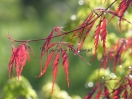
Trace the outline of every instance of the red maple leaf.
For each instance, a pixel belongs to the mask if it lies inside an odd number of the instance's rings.
[[[53,63],[53,79],[52,88],[52,92],[50,93],[53,93],[54,84],[56,80],[57,73],[58,69],[59,57],[59,53],[60,55],[59,51],[58,54],[57,52]]]
[[[68,85],[69,88],[69,79],[68,74],[69,74],[68,70],[69,64],[68,60],[68,56],[66,52],[66,51],[63,50],[62,54],[62,58],[63,60],[62,64],[64,68],[65,74],[66,72],[66,77]]]
[[[94,39],[95,51],[94,55],[96,56],[96,53],[97,51],[99,38],[101,29],[101,21],[97,26],[97,28],[94,35]]]
[[[20,76],[24,67],[26,63],[26,61],[30,59],[30,56],[26,47],[26,43],[25,42],[21,44],[17,47],[16,49],[12,43],[12,55],[10,59],[9,65],[8,65],[9,79],[12,74],[13,77],[13,69],[15,66],[16,70],[16,74],[18,78],[19,81],[19,76]]]
[[[104,50],[104,57],[106,54],[106,44],[105,46],[106,41],[106,37],[107,33],[106,28],[106,18],[104,16],[101,28],[102,29],[101,33],[101,37],[102,43]]]

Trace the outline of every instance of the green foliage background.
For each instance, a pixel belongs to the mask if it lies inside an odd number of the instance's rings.
[[[87,16],[93,9],[100,7],[107,7],[112,1],[107,0],[106,4],[98,0],[91,0],[93,1],[85,0],[85,5],[79,5],[78,2],[84,1],[82,0],[77,1],[75,0],[35,0],[1,0],[0,3],[0,56],[1,54],[0,61],[0,67],[1,65],[0,74],[0,98],[3,99],[3,97],[6,99],[46,99],[67,99],[66,97],[72,97],[72,99],[83,99],[84,97],[91,88],[87,87],[88,82],[93,82],[95,85],[95,79],[98,77],[95,74],[99,66],[99,62],[102,56],[103,50],[100,41],[97,58],[93,63],[91,62],[92,56],[94,52],[93,38],[95,27],[92,30],[89,35],[89,36],[84,45],[84,49],[91,49],[92,47],[92,52],[86,53],[81,53],[82,56],[91,63],[91,66],[88,65],[78,57],[73,55],[72,53],[69,53],[69,64],[70,64],[69,68],[70,88],[67,87],[67,85],[64,71],[60,62],[58,71],[57,78],[54,93],[53,95],[50,94],[52,83],[51,85],[52,79],[52,65],[50,65],[45,75],[40,78],[36,78],[35,76],[39,75],[39,61],[40,49],[43,43],[43,41],[28,43],[33,48],[36,58],[35,60],[31,54],[31,59],[24,68],[20,82],[18,82],[16,78],[11,78],[13,79],[8,80],[8,64],[11,54],[11,47],[10,42],[7,37],[8,33],[15,39],[29,39],[42,38],[46,38],[47,36],[55,26],[64,26],[65,31],[71,30],[77,28],[79,25]],[[108,32],[107,37],[107,42],[106,44],[108,48],[121,37],[130,37],[132,29],[130,25],[125,22],[122,23],[122,28],[124,29],[123,33],[119,33],[119,28],[117,27],[117,23],[118,19],[114,18],[110,23],[108,29],[107,27]],[[132,21],[132,14],[129,9],[125,16],[128,20]],[[71,15],[76,15],[76,20],[70,20]],[[118,2],[110,9],[115,9],[119,2]],[[66,41],[69,41],[71,34],[67,36]],[[129,62],[124,65],[129,65]],[[76,44],[76,41],[72,43]],[[16,47],[17,45],[20,43],[16,43]],[[110,18],[109,14],[107,17]]]

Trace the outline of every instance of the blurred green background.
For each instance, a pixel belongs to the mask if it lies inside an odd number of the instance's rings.
[[[93,64],[91,61],[92,55],[94,51],[93,39],[93,33],[90,34],[90,38],[85,41],[87,41],[83,47],[86,48],[92,49],[92,52],[87,53],[89,54],[84,53],[80,54],[91,63],[91,66],[88,65],[78,57],[73,55],[74,54],[69,54],[69,70],[70,88],[68,88],[66,80],[65,73],[60,62],[59,65],[59,69],[57,75],[56,83],[53,96],[50,94],[51,90],[52,83],[52,65],[49,66],[45,75],[39,78],[35,78],[40,74],[39,59],[41,50],[40,49],[44,41],[35,42],[31,42],[28,44],[32,47],[36,57],[35,60],[31,54],[31,59],[24,68],[20,81],[19,83],[15,77],[8,80],[8,65],[11,54],[11,44],[7,37],[9,32],[14,39],[22,40],[27,39],[46,38],[47,36],[55,26],[65,27],[64,30],[66,31],[74,29],[78,27],[79,25],[93,9],[100,7],[107,7],[112,1],[108,1],[105,5],[104,3],[98,0],[93,0],[92,2],[88,3],[89,0],[78,0],[80,1],[74,0],[1,0],[0,3],[0,56],[1,54],[0,61],[0,67],[1,65],[0,74],[0,99],[83,99],[87,93],[95,83],[96,75],[94,74],[99,66],[99,60],[102,54],[102,48],[100,43],[99,47],[98,54],[97,58]],[[123,23],[125,29],[124,30],[125,34],[119,34],[119,27],[118,29],[116,21],[110,23],[108,30],[109,32],[109,36],[107,40],[108,41],[107,46],[108,47],[113,44],[116,39],[113,40],[113,37],[118,39],[120,37],[128,37],[132,34],[130,33],[131,27],[125,23]],[[128,19],[132,20],[130,16],[127,16],[132,14],[128,12],[128,14],[126,14],[127,18]],[[116,4],[112,9],[117,8]],[[69,35],[66,39],[67,42],[69,39]],[[15,43],[16,46],[21,43]],[[92,32],[96,31],[93,28]],[[117,20],[116,18],[112,20]],[[45,62],[45,59],[42,60]]]

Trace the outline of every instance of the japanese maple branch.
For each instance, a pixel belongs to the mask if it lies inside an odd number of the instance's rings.
[[[66,32],[64,32],[63,34],[55,35],[57,36],[52,36],[52,38],[55,38],[61,36],[64,36],[75,31],[77,31],[92,23],[101,16],[103,15],[103,13],[107,11],[117,0],[114,1],[103,11],[102,12],[99,16],[98,14],[98,17],[97,17],[91,21],[91,22],[86,24],[86,25],[76,29]],[[10,39],[14,42],[31,42],[43,40],[49,39],[47,38],[49,37],[45,38],[36,39],[24,40],[15,40],[8,37]],[[94,10],[93,9],[93,11],[94,11]],[[65,37],[63,37],[63,38],[64,38]]]

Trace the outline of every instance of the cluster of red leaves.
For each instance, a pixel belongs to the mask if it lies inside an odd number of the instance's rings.
[[[99,98],[104,99],[104,98],[109,99],[121,99],[119,98],[127,99],[131,99],[132,95],[132,74],[130,71],[130,74],[126,75],[126,76],[119,80],[120,79],[115,79],[103,80],[103,82],[95,84],[97,85],[95,86],[94,87],[91,92],[86,95],[85,99],[101,99]],[[110,80],[117,80],[117,83],[114,85],[116,85],[112,90],[112,86],[110,86],[109,81]]]
[[[81,49],[84,43],[84,42],[86,39],[94,24],[97,19],[96,17],[95,19],[95,15],[92,11],[80,26],[79,26],[77,30],[75,30],[72,36],[71,40],[75,37],[77,36],[78,38],[78,51]]]
[[[121,0],[120,4],[119,5],[117,10],[116,11],[112,11],[105,9],[97,9],[93,11],[99,11],[103,12],[99,15],[97,12],[98,19],[101,16],[100,20],[95,31],[94,37],[95,51],[94,55],[96,55],[96,50],[97,52],[99,38],[101,37],[102,43],[104,50],[104,56],[101,63],[100,67],[102,67],[106,69],[109,65],[107,64],[111,62],[109,61],[113,61],[114,72],[115,70],[116,72],[116,67],[118,63],[121,64],[122,60],[122,55],[128,51],[130,50],[131,51],[129,55],[132,56],[132,47],[131,49],[132,42],[132,38],[125,38],[127,39],[122,38],[115,44],[114,44],[108,52],[106,52],[106,48],[105,44],[106,40],[106,33],[107,35],[106,28],[106,20],[105,15],[102,20],[102,15],[104,12],[107,13],[111,14],[119,18],[119,22],[120,32],[121,30],[121,21],[123,20],[129,23],[130,24],[132,24],[132,23],[127,20],[128,19],[123,18],[123,16],[125,12],[128,8],[131,3],[132,5],[132,0]],[[110,85],[106,82],[108,81],[104,81],[100,83],[97,83],[93,89],[89,92],[85,98],[86,99],[98,99],[102,98],[111,99],[121,99],[119,98],[127,99],[131,99],[132,95],[132,90],[131,92],[132,86],[132,75],[131,71],[129,75],[127,75],[120,80],[117,80],[118,82],[114,88],[115,89],[111,89]],[[110,19],[111,20],[113,17]],[[101,31],[102,29],[102,33]],[[111,78],[110,80],[112,80]]]
[[[118,42],[113,45],[108,52],[103,58],[101,63],[101,67],[104,66],[102,67],[106,69],[107,66],[109,66],[110,61],[114,60],[113,64],[114,62],[114,72],[115,70],[118,62],[120,65],[122,61],[121,56],[125,53],[130,50],[132,50],[131,46],[132,44],[132,37],[129,38],[125,38],[127,39],[122,38],[118,40]],[[129,55],[132,56],[132,52],[131,51]]]
[[[59,27],[55,27],[48,36],[45,40],[44,44],[42,45],[40,57],[40,71],[41,71],[39,76],[37,77],[40,77],[45,74],[46,71],[52,60],[53,68],[53,78],[52,91],[53,93],[54,85],[54,84],[56,80],[58,68],[59,62],[60,57],[62,57],[62,65],[66,74],[66,78],[69,88],[69,79],[68,74],[69,76],[68,68],[69,66],[68,55],[67,51],[68,52],[70,49],[74,54],[75,55],[79,56],[82,60],[86,62],[90,65],[78,52],[78,51],[72,44],[65,42],[62,41],[65,36],[65,32]],[[30,58],[27,48],[34,54],[31,48],[27,43],[27,42],[31,40],[29,40],[23,41],[25,40],[14,40],[9,34],[8,37],[10,40],[13,43],[18,41],[19,42],[23,42],[22,44],[20,44],[16,49],[12,43],[12,46],[12,55],[9,64],[8,69],[9,67],[9,78],[12,73],[13,76],[13,67],[14,65],[16,69],[16,73],[18,77],[18,80],[22,72],[23,68],[25,65],[27,60],[31,59]],[[50,41],[55,37],[59,37],[57,36],[62,36],[62,40],[58,42],[54,42]],[[47,58],[43,70],[42,65],[43,57],[46,56],[47,54]],[[53,35],[56,33],[58,35]],[[33,40],[36,41],[36,40],[37,39]]]
[[[99,38],[101,37],[101,39],[104,51],[104,57],[106,54],[106,44],[105,46],[106,40],[107,31],[106,28],[107,24],[107,20],[105,16],[104,17],[103,13],[106,12],[113,15],[114,16],[118,17],[120,19],[119,22],[120,32],[121,30],[121,20],[123,20],[131,24],[132,24],[132,23],[127,20],[128,19],[123,18],[123,16],[125,12],[128,8],[130,3],[132,3],[132,0],[122,0],[118,7],[118,8],[115,12],[113,11],[108,10],[104,9],[95,9],[94,12],[97,11],[101,11],[103,12],[99,15],[96,13],[98,17],[94,18],[96,19],[100,17],[101,17],[101,18],[98,25],[97,26],[96,30],[95,31],[94,38],[95,42],[94,40],[95,47],[95,51],[94,55],[96,55],[97,51]],[[110,19],[111,20],[113,17]]]
[[[78,37],[78,51],[81,49],[84,43],[84,42],[86,39],[88,35],[92,29],[95,23],[98,19],[100,19],[99,24],[98,24],[94,34],[94,41],[95,49],[94,56],[96,56],[98,47],[98,43],[100,36],[101,38],[102,44],[104,51],[104,55],[106,55],[106,46],[105,42],[106,44],[107,29],[106,30],[107,26],[107,20],[104,13],[106,13],[104,12],[108,10],[104,9],[101,13],[97,13],[96,10],[99,12],[99,10],[97,9],[95,10],[93,10],[83,22],[78,28],[78,29],[75,30],[72,36],[71,41],[74,37]]]
[[[69,74],[68,70],[69,64],[68,57],[68,53],[66,53],[70,50],[69,49],[73,51],[74,55],[78,55],[80,58],[86,62],[87,62],[80,54],[79,56],[78,50],[76,50],[72,44],[65,42],[59,41],[61,42],[51,42],[52,38],[53,40],[54,33],[58,33],[56,34],[59,35],[64,36],[59,32],[60,30],[60,28],[57,27],[56,29],[55,27],[46,39],[42,47],[40,58],[40,69],[41,73],[40,74],[38,77],[40,77],[45,74],[45,73],[47,69],[50,64],[51,60],[53,64],[53,79],[52,90],[51,94],[53,92],[54,86],[54,82],[55,84],[58,69],[59,61],[61,55],[63,62],[62,60],[62,65],[64,68],[64,70],[66,74],[66,78],[68,85],[69,88],[69,79],[68,74]],[[42,69],[42,60],[44,55],[47,55],[47,57],[44,67],[44,69]],[[64,31],[61,28],[61,30],[63,33]]]
[[[42,47],[40,58],[40,70],[41,72],[39,76],[37,77],[40,77],[45,74],[46,71],[51,61],[53,60],[53,78],[52,91],[53,93],[54,83],[55,83],[57,74],[58,68],[59,63],[60,55],[61,54],[63,62],[62,63],[62,64],[64,68],[65,74],[66,72],[66,77],[68,85],[69,88],[69,82],[68,73],[68,69],[69,65],[67,52],[66,49],[65,50],[63,46],[66,45],[67,47],[70,46],[74,49],[72,45],[65,43],[67,42],[61,42],[63,41],[59,42],[51,42],[52,39],[54,35],[54,33],[57,33],[57,35],[60,35],[60,29],[61,28],[57,27],[55,28],[54,28],[45,41]],[[44,55],[46,55],[47,53],[47,57],[44,67],[44,69],[42,69],[42,60]],[[63,31],[62,29],[61,31]],[[49,52],[50,51],[52,52]]]
[[[37,77],[40,77],[44,75],[47,69],[51,62],[52,60],[53,68],[53,78],[52,91],[53,93],[54,84],[56,80],[59,62],[60,57],[62,57],[62,65],[66,74],[66,78],[69,88],[69,80],[68,73],[69,75],[68,69],[69,65],[67,49],[71,49],[74,53],[76,55],[77,55],[83,60],[89,64],[82,56],[78,53],[82,47],[88,35],[99,18],[99,22],[94,33],[94,46],[95,44],[94,56],[96,56],[98,47],[98,44],[101,37],[102,44],[104,51],[104,56],[101,63],[101,68],[102,66],[106,69],[107,66],[109,61],[113,59],[114,61],[114,71],[115,71],[117,63],[121,63],[122,59],[121,60],[121,55],[130,49],[131,51],[132,49],[130,45],[132,44],[132,38],[122,39],[121,39],[115,44],[112,47],[108,52],[107,54],[106,49],[107,24],[107,20],[105,14],[105,13],[109,12],[108,13],[119,18],[119,22],[120,32],[121,30],[121,21],[124,20],[130,23],[130,22],[126,20],[123,16],[125,12],[132,3],[132,0],[121,0],[121,1],[116,11],[112,11],[108,10],[117,0],[115,0],[108,8],[104,9],[97,9],[92,11],[84,21],[77,29],[67,32],[63,31],[60,27],[55,27],[52,31],[45,40],[45,41],[42,47],[40,57],[40,75]],[[118,88],[114,89],[110,92],[108,85],[105,81],[100,83],[96,85],[93,89],[85,98],[86,99],[94,99],[92,98],[99,99],[103,96],[109,99],[112,97],[112,99],[116,99],[120,98],[120,96],[126,99],[129,99],[132,95],[131,96],[132,93],[130,89],[132,88],[132,81],[129,76],[127,76],[122,79],[118,82],[123,82],[121,83],[116,83],[119,85]],[[16,49],[12,43],[12,54],[8,67],[9,73],[9,77],[14,74],[13,73],[13,69],[15,66],[16,70],[16,74],[19,80],[19,78],[26,63],[26,61],[30,59],[30,56],[28,51],[27,48],[33,53],[32,49],[31,48],[26,42],[30,41],[32,40],[29,40],[25,41],[19,41],[17,42],[22,42],[24,43],[20,44]],[[78,38],[78,46],[77,50],[72,44],[66,42],[62,42],[62,41],[66,34],[71,33],[73,32],[73,34],[71,40],[73,40],[75,36],[76,37]],[[51,40],[56,37],[62,37],[61,41],[57,42],[51,42]],[[42,65],[43,57],[47,55],[47,58],[44,67],[44,69]],[[8,37],[13,43],[18,41],[17,40],[13,40],[9,35]],[[130,53],[131,57],[132,55],[132,51]],[[127,90],[126,87],[130,87]],[[130,91],[130,94],[128,94],[128,91]],[[53,35],[56,33],[58,35]],[[49,50],[51,50],[50,54]]]
[[[121,0],[121,1],[117,9],[115,9],[117,10],[113,12],[115,13],[113,16],[110,20],[115,16],[118,16],[120,18],[119,21],[120,33],[122,31],[121,24],[122,18],[124,15],[124,14],[128,8],[132,3],[132,0]]]
[[[129,6],[132,2],[132,0],[121,0],[121,1],[118,7],[115,12],[122,18],[125,12],[128,8]]]
[[[29,49],[33,54],[31,47],[25,42],[21,44],[20,44],[16,49],[12,43],[12,55],[10,59],[9,66],[8,64],[9,77],[10,79],[11,74],[13,77],[13,69],[15,66],[16,70],[16,74],[18,78],[19,81],[19,76],[20,76],[24,67],[26,63],[26,61],[30,59],[30,56],[28,51],[27,48],[29,48]]]

